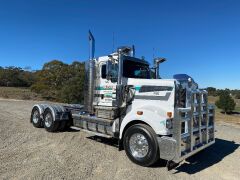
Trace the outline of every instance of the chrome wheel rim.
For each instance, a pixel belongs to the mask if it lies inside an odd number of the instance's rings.
[[[143,134],[137,133],[133,134],[130,138],[129,143],[131,153],[133,157],[138,158],[142,158],[146,156],[149,150],[149,147],[148,142],[146,138]]]
[[[38,123],[38,122],[40,118],[40,117],[39,113],[36,109],[33,114],[33,116],[32,120],[35,124]]]
[[[45,121],[45,126],[49,128],[52,124],[52,119],[53,121],[51,114],[49,113],[45,116],[45,120],[44,123]]]

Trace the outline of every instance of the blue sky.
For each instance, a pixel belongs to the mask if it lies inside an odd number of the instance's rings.
[[[96,39],[96,56],[106,55],[112,52],[113,46],[113,33],[114,31],[115,47],[134,44],[136,49],[136,55],[140,57],[143,56],[151,63],[154,55],[167,58],[169,60],[162,65],[160,74],[165,78],[171,78],[173,74],[184,73],[191,75],[197,81],[201,87],[213,86],[219,88],[240,88],[240,1],[236,0],[203,0],[199,1],[185,0],[167,0],[163,1],[159,0],[143,0],[133,1],[122,0],[120,1],[88,0],[0,0],[0,66],[9,66],[11,65],[23,67],[30,66],[34,69],[40,69],[45,62],[55,59],[70,63],[74,60],[82,61],[88,59],[88,42],[87,33],[90,28]]]

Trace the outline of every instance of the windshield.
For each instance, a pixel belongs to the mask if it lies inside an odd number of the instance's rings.
[[[133,78],[146,79],[150,79],[150,72],[149,65],[137,62],[136,62],[129,60],[124,60],[123,63],[123,76],[129,78]]]

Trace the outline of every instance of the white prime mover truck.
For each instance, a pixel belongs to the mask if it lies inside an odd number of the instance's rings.
[[[76,127],[93,134],[100,136],[118,139],[119,149],[124,149],[129,159],[135,163],[142,166],[150,166],[156,162],[159,158],[169,162],[178,163],[215,143],[214,126],[214,106],[208,104],[208,96],[206,90],[200,90],[192,78],[183,74],[175,75],[173,79],[161,79],[159,76],[159,64],[166,60],[163,58],[156,58],[153,69],[149,67],[149,63],[142,58],[135,58],[134,48],[124,47],[120,47],[116,52],[106,56],[94,58],[93,49],[89,60],[85,64],[85,83],[84,105],[37,104],[33,106],[31,117],[31,122],[36,128],[44,127],[47,131],[52,132],[63,130],[66,127]],[[94,38],[90,33],[90,45],[94,46]]]

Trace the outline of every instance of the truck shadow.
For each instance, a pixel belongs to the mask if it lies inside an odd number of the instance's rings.
[[[176,174],[180,172],[185,172],[189,174],[194,174],[203,170],[213,165],[218,163],[224,159],[227,156],[231,154],[237,149],[239,148],[240,144],[237,144],[233,141],[229,141],[221,139],[216,138],[215,140],[215,144],[206,149],[191,157],[185,160],[187,161],[178,167],[174,169],[178,171],[173,174]]]
[[[229,141],[221,139],[216,138],[215,140],[215,144],[202,151],[191,157],[185,160],[185,162],[179,165],[179,166],[173,169],[177,172],[173,173],[176,174],[182,172],[184,172],[190,174],[194,174],[203,170],[213,165],[218,163],[224,159],[227,156],[231,154],[236,150],[239,148],[240,144],[238,144],[233,141]],[[107,145],[109,145],[114,147],[118,147],[118,143],[117,139],[111,138],[107,138],[96,136],[89,136],[88,139]],[[163,160],[159,160],[150,168],[157,168],[166,167],[167,161]]]
[[[118,140],[113,138],[108,138],[97,136],[88,136],[90,137],[86,137],[89,139],[97,142],[100,143],[111,146],[119,148],[118,147]]]

